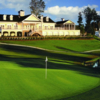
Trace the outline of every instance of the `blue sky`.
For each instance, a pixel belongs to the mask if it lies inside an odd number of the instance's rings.
[[[55,21],[60,21],[62,17],[63,18],[67,20],[71,20],[77,24],[78,17],[78,13],[81,11],[82,11],[88,6],[92,8],[95,8],[99,15],[100,15],[100,0],[44,0],[46,4],[45,12],[43,14],[44,16],[48,16]],[[30,14],[29,4],[31,0],[0,0],[0,14],[13,14],[17,15],[19,10],[25,10],[25,14]]]

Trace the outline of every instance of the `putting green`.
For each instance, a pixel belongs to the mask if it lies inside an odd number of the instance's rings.
[[[24,66],[19,65],[14,62],[2,61],[0,61],[0,80],[1,78],[0,85],[0,96],[1,100],[22,100],[33,100],[41,99],[45,100],[50,99],[59,99],[69,97],[74,95],[79,94],[92,89],[99,85],[99,77],[95,77],[86,75],[83,74],[85,73],[81,73],[77,71],[68,70],[50,69],[47,70],[47,79],[45,79],[45,68],[24,68]],[[52,62],[51,67],[53,64]],[[90,69],[85,69],[88,70]],[[67,64],[66,66],[68,66]]]

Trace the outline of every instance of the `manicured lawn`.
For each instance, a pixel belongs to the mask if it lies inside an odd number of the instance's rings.
[[[93,53],[82,54],[77,52],[61,52],[49,51],[41,50],[30,48],[12,46],[4,45],[0,45],[0,80],[1,78],[0,85],[0,96],[1,100],[50,100],[61,99],[61,100],[65,99],[70,100],[83,100],[82,98],[87,98],[85,99],[84,100],[88,100],[90,99],[86,96],[89,95],[91,99],[92,100],[94,100],[94,96],[96,100],[98,100],[100,92],[96,93],[100,87],[100,71],[98,70],[82,66],[82,62],[94,59],[99,56],[99,52]],[[21,41],[16,41],[12,43],[20,44],[24,44],[41,47],[44,48],[53,50],[57,50],[66,51],[65,49],[58,49],[58,48],[54,46],[54,40],[49,40],[48,43],[44,42],[45,45],[41,45],[38,43],[42,42],[40,43],[42,44],[43,41],[27,41],[23,42]],[[48,58],[48,62],[47,79],[45,79],[45,59],[46,55]],[[55,44],[60,46],[63,47],[67,48],[67,45],[63,44],[65,40],[58,42],[60,43],[56,42],[59,40],[55,40]],[[90,41],[95,41],[97,40],[86,40],[87,42]],[[69,46],[68,48],[69,50],[73,47]],[[88,50],[91,50],[92,46],[89,47]],[[95,48],[99,49],[99,47],[95,46]],[[79,51],[78,50],[74,48],[75,51]],[[87,45],[91,45],[91,43],[92,42],[89,42],[90,44]],[[78,45],[77,48],[81,48]],[[85,51],[81,49],[80,51]],[[98,88],[95,87],[99,86]],[[94,89],[94,91],[91,90]],[[74,41],[76,40],[71,40]],[[50,47],[49,45],[50,42]]]
[[[100,41],[96,40],[43,40],[29,41],[15,41],[11,40],[13,41],[0,41],[3,42],[12,43],[26,45],[32,46],[39,47],[51,50],[55,50],[66,51],[86,51],[91,50],[100,49]]]

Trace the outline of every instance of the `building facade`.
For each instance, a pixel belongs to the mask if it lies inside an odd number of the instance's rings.
[[[80,35],[80,30],[75,30],[75,23],[71,22],[73,21],[67,20],[62,19],[62,21],[56,22],[54,22],[51,18],[47,17],[40,16],[38,17],[33,14],[27,15],[24,14],[26,13],[22,10],[20,10],[18,15],[0,15],[0,37],[3,36],[15,36],[19,37],[30,36],[37,36],[35,35],[44,36],[56,36],[60,35],[58,36],[74,35]]]

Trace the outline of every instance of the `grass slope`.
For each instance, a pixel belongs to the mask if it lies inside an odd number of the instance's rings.
[[[96,100],[100,99],[98,90],[96,87],[100,85],[100,71],[78,65],[76,64],[80,64],[84,61],[90,60],[94,58],[98,57],[99,52],[90,54],[83,54],[71,52],[66,53],[49,51],[40,50],[21,47],[2,45],[0,45],[0,80],[1,78],[0,85],[0,96],[1,100],[39,100],[37,99],[46,100],[52,100],[59,99],[63,100],[64,98],[70,100],[82,100],[85,96],[85,100],[89,100],[90,97],[92,99],[90,100],[94,100],[94,96]],[[49,61],[48,62],[48,77],[49,78],[45,79],[45,56],[48,56]],[[47,44],[45,47],[49,49]],[[94,92],[91,90],[95,88]],[[26,41],[28,42],[27,44],[32,41]],[[53,46],[53,45],[54,44],[50,45]],[[34,42],[33,40],[32,43]],[[94,93],[97,92],[96,94]]]
[[[100,41],[96,40],[44,40],[30,41],[16,41],[12,40],[6,41],[2,40],[1,42],[11,43],[20,44],[32,46],[39,47],[51,50],[55,50],[66,51],[86,51],[91,50],[100,49]]]

